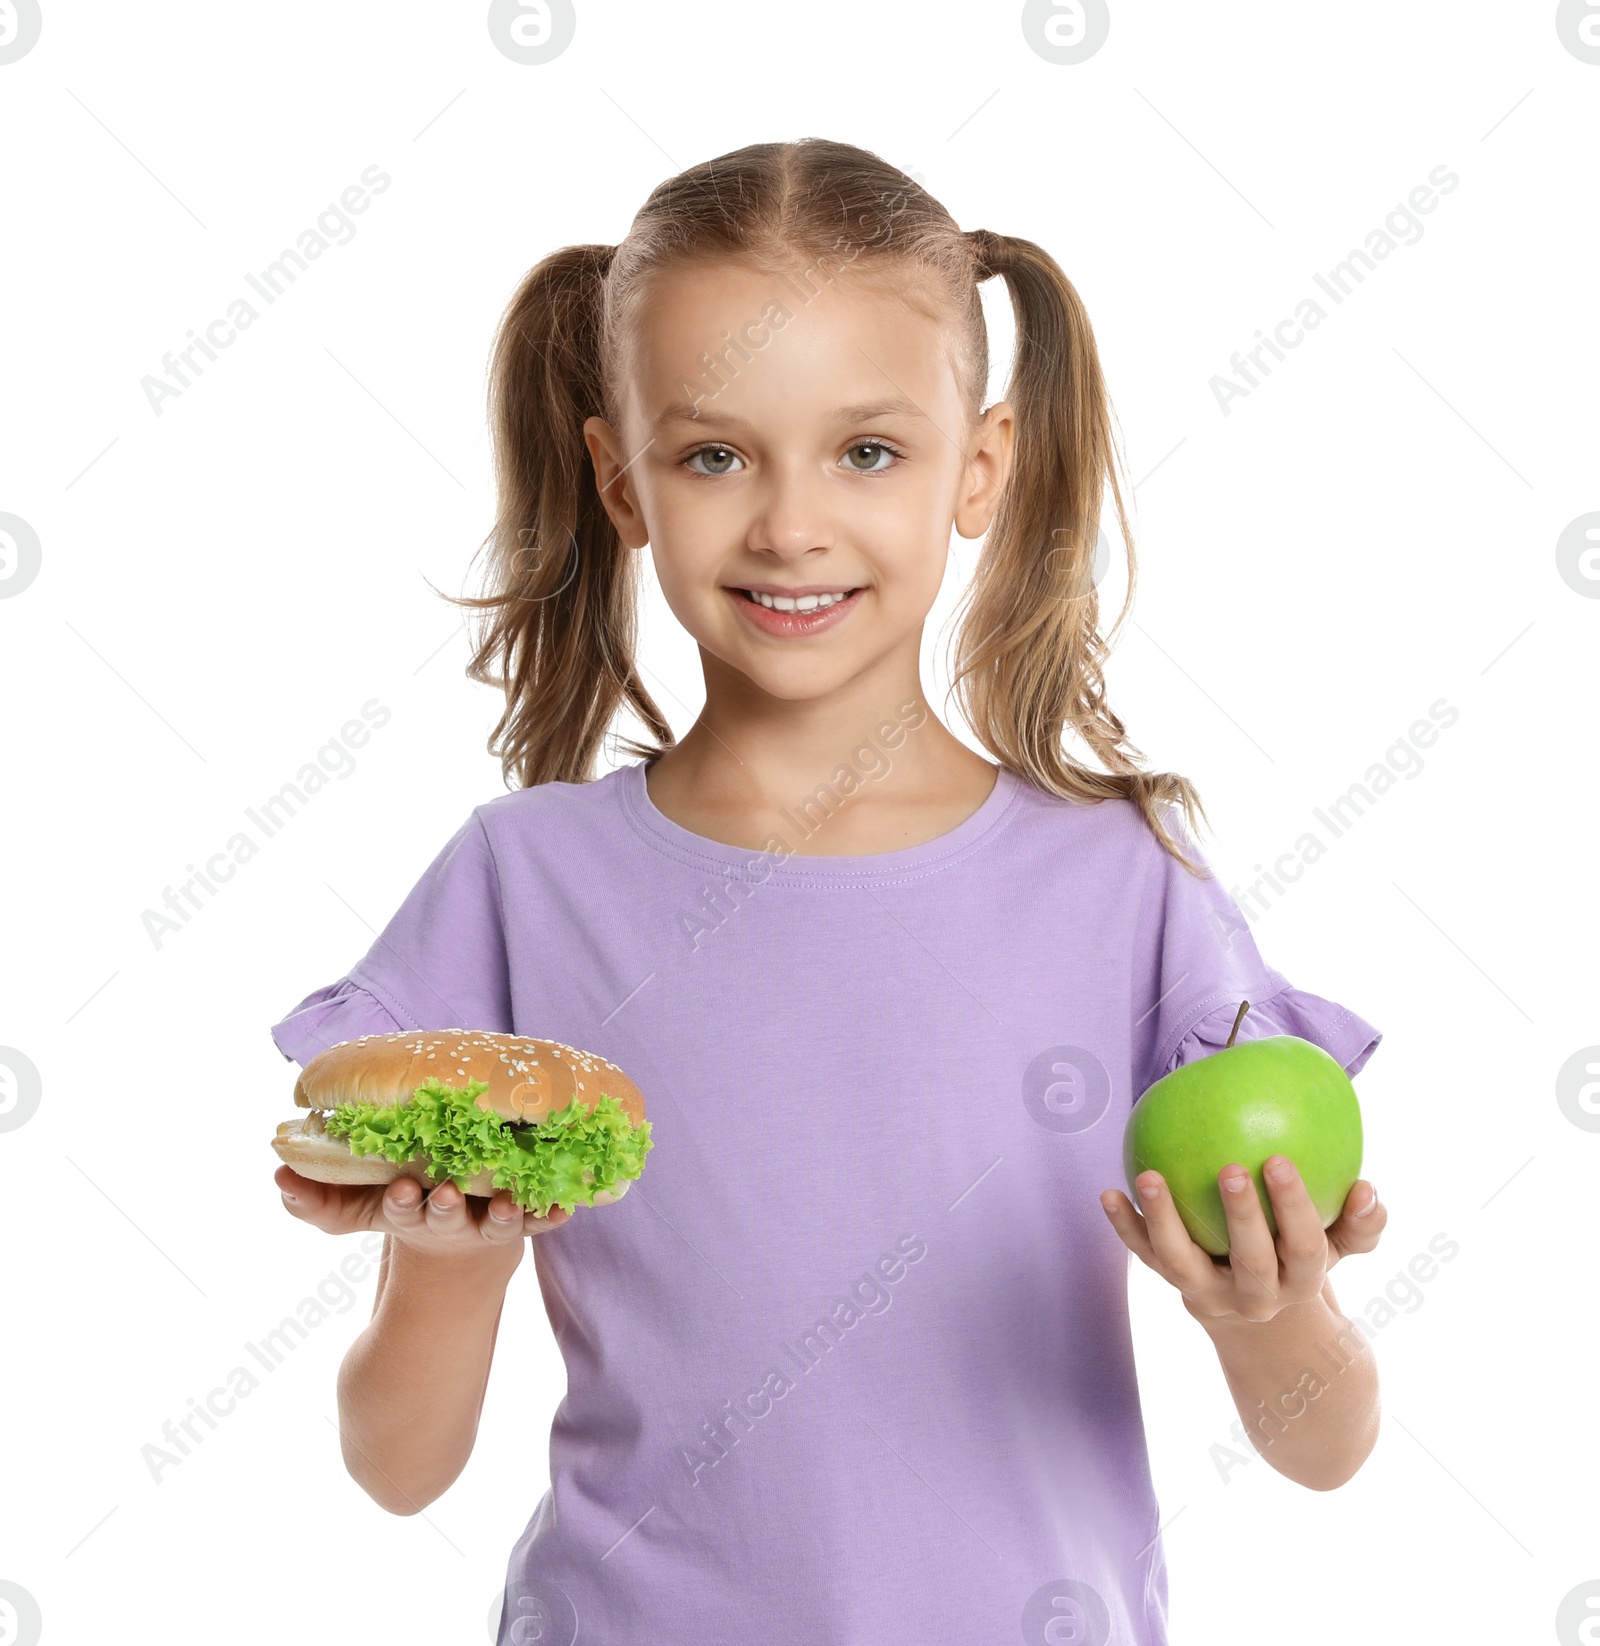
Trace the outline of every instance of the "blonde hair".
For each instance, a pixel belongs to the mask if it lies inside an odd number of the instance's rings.
[[[1090,323],[1077,293],[1057,263],[1032,241],[979,230],[963,233],[943,207],[902,172],[863,149],[822,139],[752,145],[681,172],[653,190],[618,246],[564,246],[529,269],[503,314],[493,347],[488,394],[498,495],[485,596],[444,598],[487,613],[466,674],[505,693],[505,709],[487,740],[510,786],[590,781],[596,756],[624,702],[656,741],[620,741],[624,753],[651,760],[677,741],[637,670],[637,557],[625,549],[603,507],[581,430],[588,416],[612,416],[631,312],[654,274],[682,260],[731,257],[771,267],[802,262],[922,274],[954,310],[969,409],[978,412],[988,380],[988,341],[977,285],[993,275],[1006,280],[1017,326],[1009,399],[1018,417],[1014,468],[961,605],[952,686],[971,731],[995,759],[1049,793],[1086,803],[1119,796],[1134,801],[1164,849],[1197,874],[1166,825],[1169,807],[1205,817],[1196,790],[1180,775],[1149,772],[1106,699],[1103,664],[1131,606],[1136,578],[1133,542],[1116,473],[1110,409]],[[1093,565],[1104,482],[1109,478],[1127,555],[1128,593],[1111,631],[1102,639]],[[1062,747],[1065,728],[1080,736],[1105,771],[1077,762]]]

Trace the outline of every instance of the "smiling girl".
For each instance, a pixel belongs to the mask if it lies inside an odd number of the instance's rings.
[[[549,1437],[550,1484],[511,1555],[498,1641],[880,1646],[885,1642],[1166,1642],[1166,1573],[1126,1310],[1129,1251],[1163,1277],[1210,1340],[1244,1424],[1280,1474],[1322,1490],[1354,1473],[1376,1438],[1376,1375],[1326,1278],[1337,1258],[1374,1247],[1386,1217],[1364,1179],[1324,1231],[1291,1161],[1267,1162],[1277,1240],[1237,1166],[1221,1173],[1234,1257],[1214,1260],[1190,1240],[1159,1174],[1140,1174],[1140,1209],[1116,1188],[1129,1109],[1160,1075],[1223,1047],[1245,998],[1241,1038],[1297,1034],[1357,1072],[1381,1038],[1371,1023],[1270,968],[1193,841],[1196,792],[1181,776],[1148,772],[1106,700],[1093,557],[1106,482],[1129,544],[1101,371],[1083,305],[1056,262],[1030,241],[960,228],[904,174],[855,147],[812,140],[747,147],[663,182],[618,245],[559,249],[530,270],[502,320],[491,382],[500,502],[474,678],[506,693],[492,741],[513,791],[473,809],[365,957],[274,1026],[277,1045],[297,1061],[358,1034],[465,1026],[561,1040],[625,1066],[647,1096],[655,1145],[647,1173],[621,1203],[543,1220],[442,1187],[332,1188],[277,1170],[290,1212],[334,1233],[378,1227],[387,1237],[374,1315],[340,1372],[341,1431],[349,1471],[385,1509],[417,1513],[456,1480],[473,1449],[505,1290],[531,1233],[538,1282],[569,1376]],[[636,597],[646,548],[667,605],[699,650],[705,706],[676,740],[635,658]],[[946,574],[952,533],[986,541],[966,595],[954,678],[978,752],[931,712],[920,676],[925,622]],[[984,406],[989,358],[978,285],[998,277],[1009,287],[1018,335],[1007,398]],[[653,738],[598,778],[595,759],[622,709]],[[496,1466],[534,1475],[544,1460],[524,1434],[491,1436]],[[1343,1344],[1346,1370],[1312,1392],[1302,1376],[1317,1346]]]

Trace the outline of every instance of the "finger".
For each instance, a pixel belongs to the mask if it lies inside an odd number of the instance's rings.
[[[295,1210],[295,1215],[304,1216],[304,1208],[311,1202],[310,1190],[313,1186],[310,1180],[304,1179],[290,1167],[285,1164],[275,1169],[274,1180],[286,1205]]]
[[[1278,1153],[1263,1162],[1263,1176],[1278,1229],[1277,1250],[1279,1300],[1304,1301],[1319,1293],[1327,1267],[1328,1245],[1319,1214],[1293,1161]]]
[[[466,1231],[470,1220],[465,1195],[449,1180],[433,1185],[425,1199],[425,1221],[429,1232],[449,1238],[458,1237]]]
[[[394,1230],[413,1233],[425,1224],[425,1187],[415,1178],[408,1175],[401,1175],[392,1180],[384,1191],[381,1207],[383,1217]]]
[[[518,1241],[523,1237],[523,1211],[508,1190],[500,1190],[490,1196],[478,1230],[484,1240],[497,1244],[506,1244]]]
[[[1237,1161],[1224,1167],[1217,1177],[1227,1220],[1235,1311],[1247,1319],[1267,1318],[1276,1308],[1279,1285],[1278,1255],[1251,1174]]]
[[[297,1207],[296,1215],[304,1216],[307,1209],[321,1203],[325,1186],[315,1180],[304,1178],[285,1163],[275,1170],[274,1179],[286,1204]]]
[[[1135,1185],[1142,1202],[1146,1226],[1160,1272],[1188,1295],[1203,1304],[1209,1303],[1227,1283],[1226,1272],[1220,1274],[1208,1255],[1191,1237],[1172,1195],[1170,1187],[1159,1172],[1148,1170],[1136,1176]]]
[[[302,1176],[285,1164],[275,1171],[274,1180],[279,1188],[284,1206],[292,1215],[327,1233],[346,1233],[352,1226],[350,1212],[344,1194],[338,1186]]]
[[[530,1235],[539,1235],[560,1227],[572,1217],[572,1213],[557,1205],[552,1205],[544,1218],[531,1213],[525,1213],[523,1219],[523,1233]]]
[[[1358,1179],[1347,1196],[1340,1216],[1324,1231],[1334,1260],[1344,1256],[1368,1252],[1376,1247],[1387,1222],[1387,1208],[1379,1201],[1374,1187],[1369,1181]]]
[[[1102,1193],[1100,1200],[1115,1231],[1130,1251],[1150,1267],[1159,1269],[1145,1222],[1126,1195],[1117,1190],[1108,1190]]]

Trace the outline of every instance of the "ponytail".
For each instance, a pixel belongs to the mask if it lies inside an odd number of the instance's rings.
[[[1192,831],[1196,814],[1205,815],[1193,785],[1177,774],[1147,772],[1136,764],[1143,756],[1106,700],[1104,664],[1132,604],[1137,575],[1132,534],[1116,472],[1112,417],[1089,318],[1075,289],[1053,257],[1028,240],[978,230],[966,234],[977,282],[998,274],[1007,282],[1015,320],[1013,367],[1007,397],[1017,413],[1017,441],[1012,475],[990,528],[976,572],[963,597],[952,688],[974,733],[996,758],[1048,792],[1092,801],[1116,796],[1133,800],[1165,849],[1197,875],[1170,832],[1163,814],[1169,804],[1181,807]],[[1129,581],[1122,609],[1103,639],[1093,569],[1105,479],[1109,479],[1125,547]],[[1070,726],[1107,771],[1097,771],[1074,760],[1062,747],[1062,731]]]
[[[497,519],[490,535],[489,596],[445,597],[455,604],[489,611],[466,672],[471,680],[503,690],[506,705],[486,744],[499,757],[507,785],[590,781],[597,753],[624,699],[654,736],[670,743],[671,730],[636,671],[637,557],[623,546],[602,504],[582,433],[586,418],[605,415],[600,352],[604,286],[614,247],[577,244],[556,251],[529,270],[501,318],[489,372],[489,408],[497,488]]]

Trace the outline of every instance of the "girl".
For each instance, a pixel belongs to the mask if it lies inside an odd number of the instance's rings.
[[[1274,1468],[1313,1489],[1336,1487],[1360,1465],[1376,1435],[1376,1379],[1325,1278],[1339,1256],[1373,1248],[1385,1218],[1364,1180],[1325,1232],[1290,1161],[1269,1161],[1276,1244],[1253,1192],[1226,1193],[1233,1259],[1213,1260],[1189,1239],[1158,1173],[1141,1175],[1139,1210],[1116,1187],[1129,1108],[1159,1075],[1223,1046],[1244,999],[1243,1037],[1295,1033],[1358,1071],[1380,1039],[1371,1023],[1271,970],[1191,839],[1196,793],[1183,777],[1145,771],[1105,697],[1093,559],[1105,477],[1129,543],[1094,338],[1074,287],[1030,241],[967,231],[901,172],[855,147],[812,140],[749,146],[657,187],[619,245],[560,249],[530,271],[502,320],[491,386],[500,493],[487,626],[469,672],[507,695],[490,744],[516,788],[472,810],[365,957],[272,1029],[294,1060],[367,1032],[468,1026],[558,1039],[611,1057],[646,1093],[655,1145],[646,1173],[621,1203],[542,1221],[446,1186],[331,1189],[277,1169],[291,1212],[331,1232],[386,1233],[374,1318],[349,1352],[338,1383],[345,1457],[352,1476],[393,1513],[417,1512],[454,1482],[472,1450],[506,1286],[532,1233],[536,1275],[570,1379],[550,1434],[551,1484],[510,1556],[500,1642],[805,1643],[1166,1642],[1166,1576],[1130,1348],[1125,1284],[1130,1250],[1165,1279],[1213,1342],[1238,1410]],[[635,662],[635,588],[647,544],[668,606],[700,648],[706,706],[677,742]],[[919,677],[924,621],[945,576],[951,530],[987,541],[967,597],[955,679],[984,760],[931,713]],[[1008,399],[983,408],[988,360],[978,283],[1006,280],[1019,330]],[[597,780],[594,757],[624,703],[654,737]],[[1313,1347],[1343,1342],[1346,1371],[1312,1391],[1302,1375]],[[1071,730],[1099,768],[1065,752]]]

